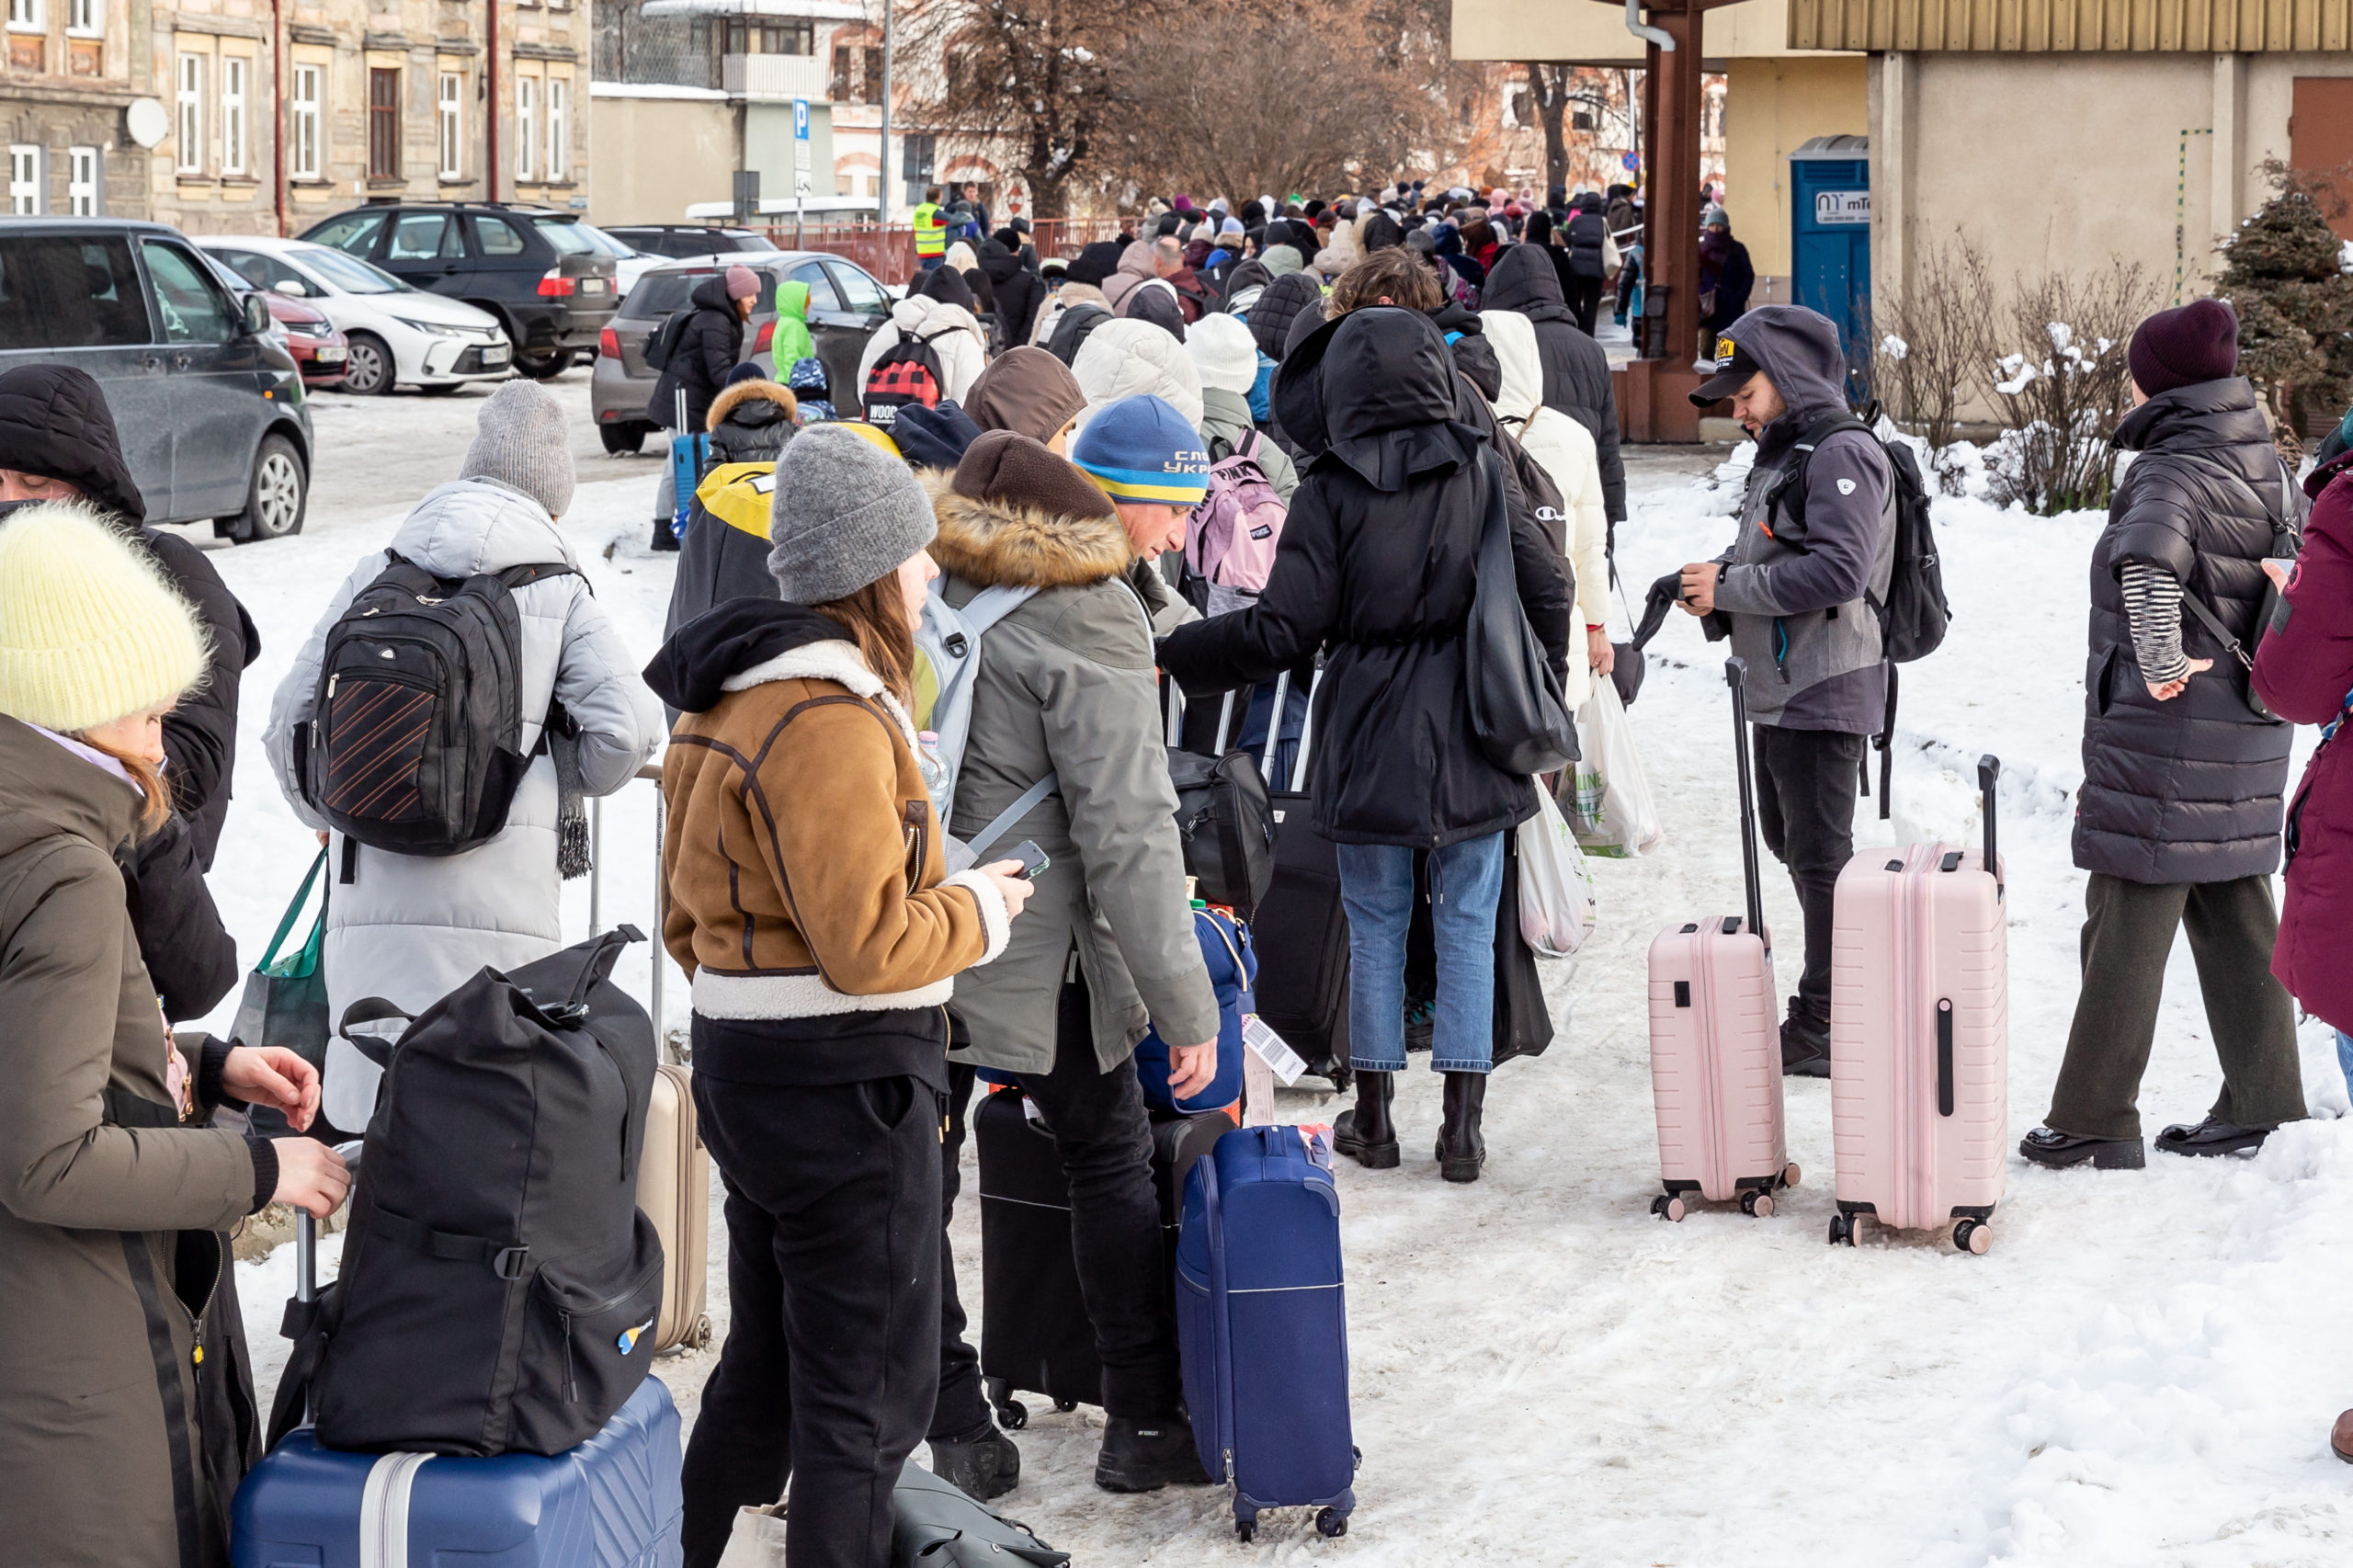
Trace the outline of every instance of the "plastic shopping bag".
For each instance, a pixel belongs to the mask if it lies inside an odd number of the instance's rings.
[[[1598,680],[1575,718],[1582,754],[1572,777],[1563,774],[1564,805],[1574,835],[1587,853],[1611,858],[1631,858],[1653,848],[1664,835],[1659,816],[1644,775],[1628,717],[1613,683]]]
[[[1590,869],[1565,820],[1550,794],[1539,789],[1540,812],[1519,826],[1518,915],[1522,936],[1537,958],[1571,958],[1594,930],[1597,918],[1597,895]]]

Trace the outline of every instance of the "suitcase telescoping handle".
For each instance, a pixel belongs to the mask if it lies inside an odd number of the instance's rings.
[[[295,1301],[306,1304],[314,1302],[317,1295],[316,1267],[317,1239],[317,1220],[306,1210],[297,1210],[295,1224]],[[352,1173],[355,1185],[362,1153],[362,1142],[356,1140],[337,1146],[336,1152],[344,1157]]]
[[[1984,869],[1996,879],[1998,900],[2006,892],[1997,851],[1996,810],[1997,785],[2002,765],[1997,756],[1988,754],[1981,756],[1978,765],[1978,775],[1981,791],[1984,832]]]
[[[1761,882],[1757,853],[1748,728],[1745,693],[1746,661],[1734,655],[1726,661],[1726,677],[1732,694],[1746,910],[1750,926],[1763,943],[1769,959],[1772,942],[1762,918]]]

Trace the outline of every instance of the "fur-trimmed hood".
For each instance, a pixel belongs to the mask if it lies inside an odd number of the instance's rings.
[[[1006,499],[980,500],[955,492],[952,473],[935,470],[917,474],[931,499],[939,531],[928,550],[942,569],[976,585],[1048,588],[1092,585],[1125,572],[1134,554],[1119,516],[1078,517]]]
[[[786,422],[796,420],[798,404],[795,395],[785,386],[769,380],[756,379],[733,383],[722,389],[713,401],[706,418],[706,430],[715,431],[735,412],[756,403],[774,404]],[[744,422],[749,424],[767,424],[774,422],[772,416],[748,418]]]

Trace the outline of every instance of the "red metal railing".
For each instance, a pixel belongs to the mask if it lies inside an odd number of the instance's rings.
[[[911,227],[847,227],[807,223],[796,233],[793,223],[769,223],[765,230],[771,242],[781,247],[824,252],[852,260],[880,280],[895,286],[908,282],[916,271],[914,233]],[[1087,244],[1117,238],[1124,221],[1115,218],[1039,220],[1033,225],[1032,242],[1040,257],[1072,257]]]

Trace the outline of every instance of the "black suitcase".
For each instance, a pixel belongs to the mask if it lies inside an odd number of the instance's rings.
[[[1348,1012],[1350,963],[1347,924],[1341,898],[1336,846],[1313,827],[1311,798],[1305,790],[1306,752],[1313,739],[1311,720],[1290,778],[1267,779],[1277,824],[1274,878],[1252,924],[1260,962],[1255,994],[1256,1015],[1307,1063],[1308,1071],[1325,1076],[1344,1094],[1350,1086]],[[1290,676],[1278,676],[1278,709]]]
[[[1069,1188],[1052,1135],[1029,1115],[1023,1093],[1016,1086],[986,1094],[972,1123],[980,1169],[983,1308],[980,1357],[985,1392],[1002,1426],[1015,1430],[1026,1425],[1027,1408],[1011,1395],[1016,1389],[1045,1394],[1061,1412],[1101,1402],[1101,1369],[1074,1259]],[[1222,1111],[1191,1115],[1153,1115],[1154,1168],[1168,1257],[1173,1261],[1186,1176],[1235,1122]]]

